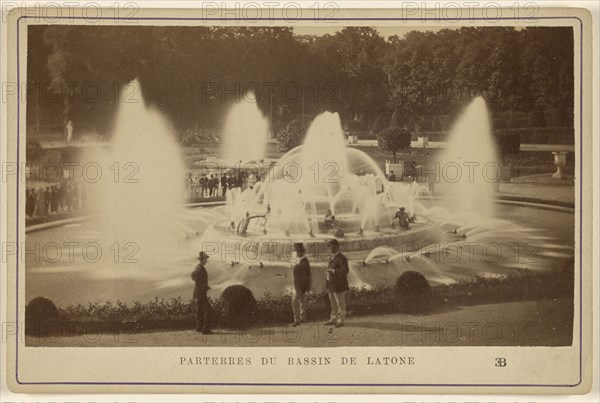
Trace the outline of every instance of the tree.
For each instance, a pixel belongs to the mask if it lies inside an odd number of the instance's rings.
[[[534,109],[530,114],[530,124],[534,127],[545,127],[546,125],[544,114],[542,107],[538,104],[537,103]]]
[[[396,161],[396,154],[398,150],[406,149],[410,147],[411,138],[411,134],[406,128],[400,128],[395,127],[389,128],[383,130],[377,134],[378,147],[384,151],[392,152],[394,164]]]
[[[445,112],[444,108],[448,107],[449,101],[453,101],[452,96],[453,81],[455,77],[455,71],[461,56],[457,43],[462,36],[458,31],[445,29],[436,33],[412,31],[407,33],[404,37],[393,36],[389,39],[390,49],[382,60],[383,69],[387,75],[389,86],[389,101],[394,110],[404,113],[420,115]]]
[[[572,113],[573,107],[574,84],[573,55],[573,29],[569,27],[528,27],[521,32],[521,45],[519,77],[521,99],[519,100],[525,111],[533,110],[542,99],[548,108],[563,108],[568,114],[566,121],[569,126],[573,126],[573,117]]]
[[[72,146],[68,147],[65,147],[61,149],[61,155],[62,163],[64,164],[68,163],[70,164],[78,162],[80,158],[81,152],[81,148],[77,147],[73,147]]]
[[[35,141],[31,141],[26,143],[26,160],[28,164],[31,164],[36,162],[43,156],[44,152],[43,148],[42,147],[39,142]]]
[[[501,157],[503,161],[507,155],[514,154],[518,154],[520,151],[520,145],[521,141],[519,132],[512,130],[505,129],[501,129],[494,132],[496,143],[496,148]]]
[[[279,150],[284,152],[288,151],[297,146],[301,145],[305,134],[305,129],[303,125],[299,121],[294,119],[295,120],[290,121],[287,125],[278,131],[276,136]]]
[[[374,122],[371,128],[371,133],[377,133],[383,130],[388,127],[394,126],[390,124],[391,120],[391,116],[390,112],[382,112],[380,113],[379,113]]]
[[[518,30],[511,27],[465,27],[434,32],[417,30],[386,38],[378,30],[367,27],[348,27],[327,35],[297,35],[292,28],[278,27],[50,26],[31,26],[28,36],[28,74],[27,111],[28,127],[37,132],[50,125],[63,127],[71,119],[81,129],[110,133],[121,94],[136,95],[138,89],[123,86],[135,78],[139,80],[144,99],[169,117],[177,130],[202,127],[211,130],[221,126],[231,104],[247,90],[255,90],[258,107],[269,114],[275,127],[295,117],[313,117],[324,111],[338,112],[344,122],[358,119],[365,128],[372,127],[374,132],[406,122],[409,130],[414,131],[416,117],[451,116],[475,96],[482,94],[495,114],[509,111],[530,112],[543,100],[542,112],[562,126],[573,126],[573,30],[569,27],[528,27]],[[46,87],[50,87],[51,96],[38,96]],[[384,123],[393,112],[394,123]]]
[[[314,53],[320,56],[320,65],[310,65],[310,70],[327,71],[324,82],[329,86],[323,89],[327,92],[335,92],[339,101],[335,111],[339,112],[343,120],[352,120],[362,115],[367,126],[371,125],[379,113],[384,110],[388,101],[386,77],[381,62],[388,48],[386,40],[379,33],[376,29],[368,27],[347,27],[331,35],[326,35],[316,38],[310,47]]]
[[[478,35],[474,36],[469,32],[461,38],[461,58],[456,68],[455,76],[453,80],[458,93],[466,93],[472,96],[482,95],[490,107],[497,109],[513,109],[517,101],[518,89],[518,79],[520,71],[519,58],[521,47],[519,40],[520,33],[510,26],[509,27],[477,28],[474,32]]]
[[[432,121],[430,130],[433,132],[438,132],[442,131],[441,123],[438,116],[436,114],[433,119]]]

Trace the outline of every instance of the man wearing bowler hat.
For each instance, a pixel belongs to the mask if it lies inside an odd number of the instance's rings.
[[[346,307],[345,294],[349,289],[347,278],[349,270],[347,258],[339,251],[340,245],[338,239],[331,239],[326,242],[331,252],[327,272],[326,283],[331,309],[330,319],[325,325],[334,325],[337,327],[343,327],[346,313]]]
[[[213,334],[210,327],[210,319],[212,315],[212,311],[207,296],[207,291],[209,290],[207,273],[205,266],[209,257],[204,251],[200,251],[197,258],[199,262],[191,274],[191,276],[195,283],[193,299],[197,301],[196,331],[205,334]]]

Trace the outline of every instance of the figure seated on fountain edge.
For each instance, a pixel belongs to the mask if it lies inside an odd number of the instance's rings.
[[[327,231],[333,229],[334,229],[336,222],[335,216],[333,214],[331,210],[332,209],[328,209],[324,219],[324,229]]]

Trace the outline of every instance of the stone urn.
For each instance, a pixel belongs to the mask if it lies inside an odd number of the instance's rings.
[[[557,171],[551,176],[555,179],[561,179],[563,174],[563,170],[566,164],[566,160],[567,152],[562,151],[560,152],[551,152],[554,156],[554,163],[557,168]]]

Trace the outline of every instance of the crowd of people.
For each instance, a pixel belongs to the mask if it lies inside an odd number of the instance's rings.
[[[44,185],[36,187],[30,187],[26,189],[26,201],[25,205],[27,218],[31,219],[47,217],[62,212],[71,212],[80,210],[85,208],[87,200],[87,195],[85,187],[79,185],[75,182],[70,182],[66,181],[58,184]]]
[[[219,197],[225,197],[228,190],[235,188],[243,188],[261,180],[261,176],[259,172],[253,173],[249,173],[240,169],[237,173],[223,173],[220,175],[215,173],[211,174],[196,174],[188,173],[186,177],[187,193],[187,197],[190,199]]]
[[[27,186],[25,197],[25,210],[27,219],[46,218],[64,212],[73,212],[87,208],[87,195],[86,187],[74,181],[63,180],[56,183],[35,183]],[[235,188],[245,188],[261,180],[261,173],[249,173],[241,169],[239,172],[218,174],[196,175],[189,173],[186,177],[186,197],[190,199],[224,197],[228,190]]]

